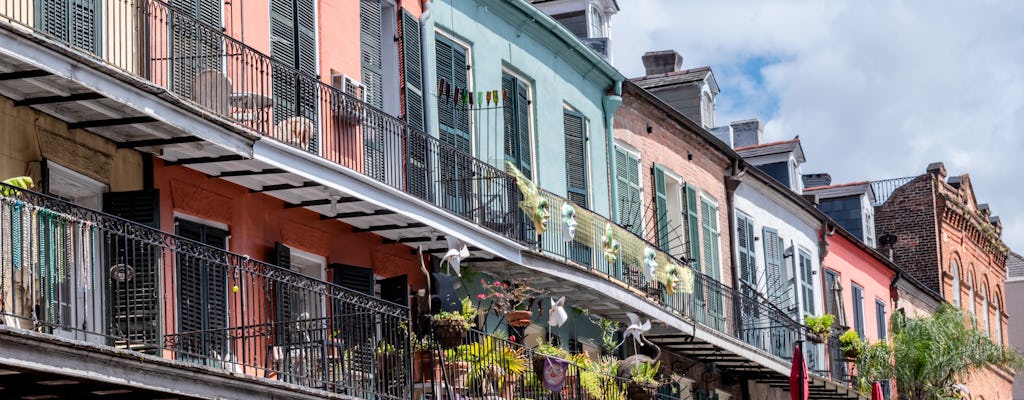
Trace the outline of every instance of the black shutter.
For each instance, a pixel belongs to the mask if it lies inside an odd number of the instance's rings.
[[[529,112],[530,105],[529,96],[529,88],[524,82],[508,74],[502,74],[502,92],[509,94],[503,107],[504,127],[504,151],[506,160],[512,162],[528,177],[532,176],[530,123]]]
[[[295,320],[293,309],[293,288],[289,285],[280,280],[273,282],[275,289],[277,316],[277,321],[279,329],[288,326],[282,323]],[[285,270],[292,270],[290,252],[290,248],[279,242],[276,241],[273,256],[273,264]],[[281,335],[281,333],[287,333],[288,329],[284,329],[283,332],[279,331],[279,336],[283,336],[282,339],[288,340],[287,335]]]
[[[225,354],[226,346],[227,308],[227,265],[222,262],[215,262],[202,259],[181,252],[177,253],[178,286],[178,330],[180,334],[181,350],[203,358],[207,358]],[[228,232],[223,230],[184,220],[176,220],[176,229],[179,236],[221,249],[225,248]]]
[[[333,271],[333,283],[346,288],[365,294],[372,296],[375,294],[375,282],[372,269],[340,264],[330,264]]]
[[[407,275],[402,275],[394,277],[379,280],[378,282],[381,287],[380,298],[383,300],[398,304],[405,306],[409,306],[409,296],[408,279]]]
[[[585,208],[589,207],[587,195],[587,179],[586,156],[587,151],[584,120],[581,114],[568,110],[564,110],[563,115],[564,133],[565,139],[567,188],[568,198],[578,205]]]
[[[403,8],[402,15],[402,53],[405,88],[405,118],[408,125],[419,130],[425,130],[422,67],[422,44],[419,21],[411,14]]]
[[[136,350],[153,354],[161,344],[159,340],[160,308],[159,297],[160,289],[158,272],[161,249],[157,246],[101,232],[101,240],[105,243],[104,252],[105,261],[104,265],[113,266],[121,265],[132,268],[134,272],[132,279],[119,280],[112,276],[106,277],[112,286],[109,296],[109,308],[108,333],[119,340],[116,344],[120,346],[130,346]],[[103,193],[103,212],[150,226],[159,229],[159,192],[155,190]]]
[[[382,6],[380,0],[360,0],[360,31],[362,66],[362,82],[366,89],[365,94],[367,103],[379,109],[383,108],[383,89],[382,20]]]
[[[192,85],[201,72],[209,70],[221,71],[223,38],[219,29],[222,25],[221,7],[222,3],[218,0],[171,0],[171,5],[176,7],[168,17],[171,47],[168,51],[174,55],[174,60],[170,63],[171,71],[169,78],[173,92],[179,95],[195,99]]]

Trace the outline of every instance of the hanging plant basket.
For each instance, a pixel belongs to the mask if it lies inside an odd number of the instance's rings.
[[[506,313],[506,318],[510,326],[520,328],[528,326],[532,323],[532,311],[526,310],[519,310],[515,311],[511,311]]]
[[[436,340],[439,346],[445,349],[455,348],[463,342],[467,335],[467,330],[463,321],[453,320],[442,320],[434,320],[436,332]]]
[[[806,336],[808,340],[814,343],[818,344],[822,344],[826,342],[826,334],[822,333],[807,332]]]
[[[851,349],[843,352],[843,356],[849,360],[855,360],[859,357],[860,353],[860,349]]]
[[[651,383],[635,382],[629,382],[627,389],[627,398],[630,400],[652,400],[657,393],[657,386]]]

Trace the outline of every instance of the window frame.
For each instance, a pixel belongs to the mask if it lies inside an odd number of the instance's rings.
[[[864,291],[863,286],[851,281],[851,297],[853,309],[853,328],[861,338],[865,338]]]
[[[888,334],[886,303],[882,300],[877,298],[875,299],[876,311],[876,317],[878,340],[883,341],[887,340]]]
[[[800,288],[800,294],[802,302],[801,309],[808,315],[815,315],[817,311],[815,301],[814,274],[814,264],[809,251],[798,247],[796,252],[797,266],[799,270],[799,275],[798,279]],[[804,259],[807,263],[805,270]]]

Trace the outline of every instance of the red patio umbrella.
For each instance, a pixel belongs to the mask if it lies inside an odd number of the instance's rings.
[[[789,379],[791,400],[808,400],[809,396],[809,385],[807,373],[807,368],[804,359],[801,345],[797,344],[794,349],[791,373]]]
[[[880,383],[880,382],[875,381],[872,385],[871,398],[871,400],[884,400],[884,397]]]

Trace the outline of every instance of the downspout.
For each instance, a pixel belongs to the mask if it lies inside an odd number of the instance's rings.
[[[622,80],[616,80],[611,90],[611,94],[606,94],[603,98],[602,104],[604,111],[604,117],[607,153],[608,160],[606,174],[609,191],[609,216],[612,221],[619,221],[618,216],[618,206],[617,202],[618,196],[614,172],[615,171],[614,142],[614,115],[622,103]]]

